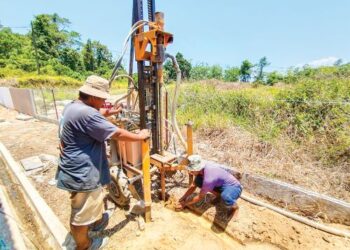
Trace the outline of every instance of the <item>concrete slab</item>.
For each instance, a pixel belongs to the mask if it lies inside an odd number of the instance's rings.
[[[33,118],[34,117],[23,114],[18,114],[16,117],[17,120],[26,121],[33,119]]]
[[[42,162],[38,156],[33,156],[31,157],[30,157],[20,160],[20,162],[25,170],[27,171],[31,171],[31,170],[43,168],[44,166],[43,162]]]
[[[57,157],[53,155],[45,154],[41,154],[38,156],[42,162],[50,162],[55,165],[59,164],[58,163],[58,157]]]

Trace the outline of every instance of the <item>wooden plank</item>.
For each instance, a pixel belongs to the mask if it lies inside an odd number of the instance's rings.
[[[165,155],[164,156],[157,154],[150,155],[152,159],[162,163],[168,163],[174,160],[175,158],[176,160],[176,156],[169,152],[165,151]]]

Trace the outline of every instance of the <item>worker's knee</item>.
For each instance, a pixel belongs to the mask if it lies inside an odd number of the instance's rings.
[[[221,194],[221,197],[225,205],[229,207],[232,207],[236,202],[240,196],[242,191],[242,188],[240,187],[234,186],[231,186],[223,188],[223,190]]]

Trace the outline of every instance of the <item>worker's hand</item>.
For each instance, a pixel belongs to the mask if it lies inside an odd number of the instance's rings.
[[[122,109],[121,107],[116,108],[114,107],[109,110],[104,108],[102,108],[98,111],[105,117],[107,117],[118,114],[119,113],[123,110]]]
[[[113,107],[110,111],[110,113],[117,114],[121,112],[123,108],[122,106],[117,106],[119,107]]]
[[[120,103],[115,104],[113,108],[116,109],[120,109],[121,111],[124,107],[125,109],[125,107],[124,103],[120,102]]]
[[[150,132],[146,129],[144,129],[140,131],[138,135],[139,135],[141,140],[144,140],[149,138],[150,136]]]
[[[186,206],[187,205],[183,202],[178,202],[177,205],[176,203],[174,208],[176,212],[177,211],[178,212],[183,210]]]

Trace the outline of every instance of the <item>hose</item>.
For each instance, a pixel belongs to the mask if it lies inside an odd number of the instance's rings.
[[[137,22],[131,27],[131,29],[124,42],[122,52],[115,65],[112,72],[109,82],[109,87],[110,87],[117,73],[117,70],[120,66],[122,62],[122,60],[126,52],[128,44],[128,42],[131,36],[140,28],[149,23],[150,22],[143,20],[141,20]]]
[[[287,217],[292,219],[310,226],[314,228],[334,235],[343,237],[348,238],[350,238],[350,232],[346,232],[329,226],[312,221],[306,218],[285,210],[271,205],[255,199],[242,194],[240,198],[253,204],[264,207],[283,215]]]
[[[129,79],[132,83],[134,87],[135,90],[138,90],[138,88],[135,84],[134,80],[131,76],[124,74],[119,75],[115,76],[113,80],[115,80],[115,79],[124,77]]]
[[[171,111],[171,119],[173,126],[174,129],[181,143],[184,147],[187,152],[187,144],[184,139],[178,126],[176,118],[176,110],[177,102],[181,80],[181,71],[179,67],[178,63],[175,57],[167,53],[165,55],[166,58],[170,58],[176,71],[176,85],[175,89],[174,94]]]
[[[115,79],[125,77],[129,79],[132,83],[134,87],[132,88],[128,88],[128,93],[124,95],[115,101],[114,106],[115,106],[122,100],[129,97],[133,92],[134,88],[135,89],[137,90],[137,86],[136,86],[134,81],[133,78],[128,75],[124,74],[120,75],[118,75],[113,78],[114,81]],[[129,102],[128,104],[128,109],[129,107]]]

